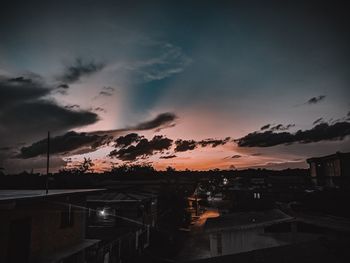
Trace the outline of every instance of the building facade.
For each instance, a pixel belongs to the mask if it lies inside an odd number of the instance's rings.
[[[50,190],[47,195],[44,190],[0,190],[0,262],[19,262],[23,263],[30,262],[89,262],[87,250],[98,244],[98,240],[91,240],[85,239],[86,219],[86,211],[85,207],[87,194],[99,191],[100,190]]]
[[[331,187],[340,186],[346,183],[350,177],[350,153],[344,153],[338,152],[331,155],[320,157],[311,158],[306,160],[310,166],[310,174],[313,179],[314,183],[320,186],[327,186]]]

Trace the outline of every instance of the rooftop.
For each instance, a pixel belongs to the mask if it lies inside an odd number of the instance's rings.
[[[214,218],[208,218],[206,222],[205,228],[207,232],[211,232],[216,231],[232,229],[246,229],[250,228],[261,227],[271,225],[277,223],[293,220],[294,218],[288,215],[277,209],[270,209],[272,210],[261,211],[257,211],[241,212],[233,213]]]
[[[313,162],[317,162],[326,160],[335,159],[350,159],[350,152],[345,153],[339,152],[335,152],[337,153],[325,156],[317,157],[310,158],[306,160],[308,163]]]
[[[12,189],[14,190],[0,190],[0,202],[3,201],[14,201],[19,200],[36,199],[40,199],[50,197],[54,197],[71,195],[82,194],[89,194],[94,193],[105,190],[103,189],[49,189],[48,194],[46,194],[46,190],[45,189],[39,190],[18,190]]]
[[[157,196],[151,193],[141,192],[105,192],[107,193],[102,193],[98,195],[89,196],[88,199],[89,202],[139,202],[145,200],[151,199]]]

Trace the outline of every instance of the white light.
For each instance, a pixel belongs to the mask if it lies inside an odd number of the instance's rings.
[[[99,213],[100,216],[105,216],[106,214],[105,210],[103,209],[104,210],[100,210]]]

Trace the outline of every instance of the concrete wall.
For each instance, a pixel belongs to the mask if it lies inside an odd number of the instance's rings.
[[[85,231],[85,212],[79,208],[73,207],[72,212],[72,216],[74,216],[74,222],[73,226],[61,228],[61,213],[67,206],[53,203],[56,202],[68,202],[76,204],[83,204],[83,200],[77,198],[68,200],[66,199],[56,199],[52,202],[44,201],[29,201],[25,203],[17,203],[14,209],[0,210],[0,262],[7,262],[8,247],[10,236],[10,230],[11,222],[15,220],[27,218],[31,220],[30,254],[30,262],[40,262],[41,259],[66,248],[79,243],[83,240]],[[22,248],[18,248],[19,254]]]
[[[265,248],[279,246],[284,244],[272,237],[264,234],[264,228],[251,228],[253,229],[233,230],[227,230],[223,232],[211,233],[210,236],[210,246],[211,256],[217,256],[224,255],[233,254],[255,250]]]

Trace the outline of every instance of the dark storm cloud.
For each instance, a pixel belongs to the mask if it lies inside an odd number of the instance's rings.
[[[171,113],[167,112],[169,113],[164,113],[160,114],[153,119],[149,121],[143,122],[129,129],[142,130],[147,130],[159,128],[163,126],[166,126],[171,124],[177,117],[174,113]]]
[[[161,156],[160,159],[172,159],[178,157],[175,155],[164,155],[166,156]]]
[[[183,152],[195,149],[197,146],[197,142],[193,140],[183,140],[179,139],[175,141],[176,148],[175,146],[175,152]]]
[[[219,146],[219,145],[223,145],[227,143],[230,139],[230,137],[226,137],[225,139],[208,139],[202,140],[196,143],[199,145],[203,147],[212,146],[213,148]]]
[[[69,129],[79,127],[97,122],[98,118],[97,114],[89,111],[79,110],[73,110],[77,105],[71,108],[62,106],[53,101],[46,98],[54,89],[44,83],[40,77],[33,75],[33,78],[18,77],[16,78],[8,78],[0,77],[0,89],[1,93],[0,100],[0,136],[10,142],[15,142],[19,140],[30,140],[37,137],[37,135],[49,130],[53,132],[64,132]]]
[[[345,136],[350,135],[350,122],[338,122],[333,124],[322,123],[317,125],[311,129],[304,131],[300,130],[295,133],[284,132],[276,133],[272,131],[258,132],[249,133],[249,134],[239,139],[235,140],[239,147],[268,147],[282,144],[301,143],[307,143],[323,141],[328,140],[342,140]]]
[[[0,99],[0,109],[16,104],[18,104],[26,101],[38,99],[47,95],[51,92],[51,89],[46,86],[42,81],[37,79],[33,80],[22,77],[12,78],[6,78],[0,76],[0,90],[1,94]]]
[[[131,144],[139,142],[142,138],[143,140],[143,136],[139,136],[138,134],[134,133],[129,133],[131,134],[126,134],[128,135],[118,137],[115,141],[116,143],[116,147],[126,147],[131,145]]]
[[[325,95],[321,95],[317,97],[313,97],[306,102],[309,104],[315,104],[320,102],[326,98],[326,97]]]
[[[55,150],[51,153],[59,154],[67,152],[68,153],[73,154],[81,151],[85,153],[94,151],[99,147],[110,142],[117,134],[130,130],[136,130],[134,127],[132,128],[114,130],[83,133],[68,132],[68,133],[62,136],[53,137],[52,139],[63,144],[61,148],[56,148],[59,150]],[[56,124],[61,123],[60,127],[64,130],[66,130],[72,126],[81,126],[96,122],[98,118],[96,114],[86,111],[73,111],[68,109],[57,107],[56,111],[63,111],[66,116],[61,118],[56,119]],[[143,137],[135,133],[131,133],[123,136],[118,137],[115,141],[117,148],[124,148],[131,145],[131,144],[140,142]],[[21,153],[18,157],[26,158],[35,157],[35,154],[42,154],[43,153],[37,150],[45,141],[45,139],[38,141],[27,147],[22,147],[26,152]],[[154,128],[155,120],[160,118],[157,117],[150,121],[150,125],[146,124],[149,122],[143,122],[141,126],[143,131],[146,125],[151,128],[150,129]],[[70,138],[74,138],[78,141],[68,146],[64,146],[64,142],[70,141]],[[49,114],[50,112],[56,116],[56,118],[61,114],[53,113],[50,109],[46,109],[40,114]],[[156,123],[161,126],[167,123],[165,120],[164,122],[158,121]],[[155,141],[151,141],[152,145],[156,147],[157,146]],[[38,122],[44,118],[44,116],[37,119]],[[138,152],[142,145],[139,145],[137,149]],[[159,119],[167,119],[162,117]],[[123,158],[127,158],[123,154]],[[61,120],[60,119],[64,120],[64,124]],[[159,139],[158,137],[153,140]],[[1,122],[1,115],[0,120]]]
[[[4,113],[0,115],[0,123],[6,123],[7,127],[26,129],[26,133],[29,130],[40,129],[45,128],[54,131],[60,130],[61,131],[76,127],[79,127],[94,123],[98,121],[98,117],[95,113],[87,111],[74,111],[61,106],[51,101],[38,100],[36,101],[31,101],[22,103],[10,108]]]
[[[78,81],[82,78],[80,77],[88,76],[100,71],[104,68],[104,64],[100,63],[97,63],[93,61],[87,62],[81,59],[81,58],[77,58],[73,64],[67,67],[66,66],[64,73],[58,78],[64,82],[71,83]]]
[[[230,158],[234,159],[238,159],[242,157],[241,155],[234,155]]]
[[[144,159],[156,153],[162,152],[169,149],[172,145],[173,140],[157,135],[159,136],[155,136],[150,140],[144,138],[139,141],[136,145],[132,145],[118,149],[114,150],[108,156],[117,158],[123,161],[134,161],[140,158]]]
[[[50,139],[50,153],[55,154],[62,154],[73,151],[80,148],[85,147],[96,149],[100,146],[104,145],[110,141],[110,138],[107,136],[90,135],[87,133],[78,133],[71,131],[61,136],[57,136]],[[43,155],[47,153],[47,139],[43,139],[27,147],[22,147],[20,150],[20,154],[16,157],[25,159]]]

